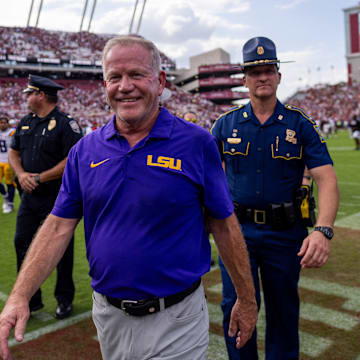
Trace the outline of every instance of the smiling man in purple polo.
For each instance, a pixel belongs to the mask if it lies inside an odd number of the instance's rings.
[[[83,138],[70,152],[61,189],[52,213],[47,219],[37,237],[0,318],[0,353],[4,359],[10,359],[7,342],[11,327],[15,326],[15,339],[22,341],[28,313],[27,301],[56,265],[68,243],[79,220],[84,217],[86,248],[93,288],[93,317],[104,359],[151,359],[184,360],[205,359],[208,342],[208,314],[201,278],[210,268],[210,246],[205,224],[207,219],[222,258],[233,280],[238,296],[233,312],[229,335],[235,337],[239,348],[243,346],[252,333],[258,315],[245,244],[236,218],[215,140],[206,130],[172,115],[164,108],[159,108],[159,98],[165,86],[166,76],[160,69],[160,55],[154,44],[139,37],[121,36],[108,41],[103,52],[104,83],[108,102],[115,114],[107,125]]]

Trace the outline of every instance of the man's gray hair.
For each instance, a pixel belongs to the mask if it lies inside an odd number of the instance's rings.
[[[115,46],[133,46],[137,45],[141,46],[150,52],[151,58],[151,65],[156,73],[158,74],[161,69],[160,68],[161,60],[159,51],[154,43],[138,35],[119,35],[107,41],[103,50],[102,55],[102,61],[104,80],[105,78],[105,59],[109,51]]]

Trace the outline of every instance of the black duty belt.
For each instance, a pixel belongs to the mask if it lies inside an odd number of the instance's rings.
[[[201,283],[201,279],[195,282],[195,283],[185,290],[175,294],[162,298],[158,298],[156,297],[148,299],[142,300],[127,300],[115,298],[110,297],[106,296],[108,302],[117,308],[122,310],[131,315],[136,316],[143,316],[155,313],[178,303],[186,297],[192,293],[199,287]]]
[[[234,202],[235,213],[240,223],[248,222],[252,222],[257,224],[270,225],[275,229],[281,230],[286,229],[294,225],[294,224],[299,218],[299,209],[294,202],[287,202],[279,204],[271,204],[265,209],[261,209],[249,208],[238,203]]]

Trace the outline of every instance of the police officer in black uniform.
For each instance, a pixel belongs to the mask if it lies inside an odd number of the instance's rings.
[[[266,311],[266,323],[265,346],[267,360],[294,360],[299,358],[299,306],[298,283],[301,269],[316,267],[321,267],[328,259],[335,217],[338,206],[338,193],[336,177],[325,142],[315,122],[299,108],[283,104],[277,99],[276,92],[281,79],[275,44],[270,39],[263,37],[255,37],[246,42],[243,48],[244,85],[249,89],[250,102],[230,110],[216,121],[211,133],[218,139],[236,213],[242,228],[248,249],[258,305],[260,308],[260,281],[262,286]],[[222,303],[224,332],[229,358],[233,360],[258,360],[256,331],[243,348],[237,350],[235,340],[228,335],[229,321],[232,307],[236,299],[236,293],[226,269],[220,259],[219,263],[223,282],[223,299]],[[297,200],[297,195],[308,173],[318,186],[318,217],[314,231],[308,234],[304,220],[306,213]]]
[[[15,239],[18,272],[34,236],[39,226],[51,211],[60,188],[62,176],[69,150],[83,135],[77,122],[70,116],[60,111],[57,106],[58,99],[57,91],[65,89],[50,79],[40,76],[30,75],[27,88],[23,91],[26,95],[28,108],[31,112],[22,119],[17,127],[9,153],[9,161],[16,174],[23,192],[17,216]],[[55,294],[58,304],[55,314],[56,318],[61,319],[70,315],[72,311],[72,305],[75,289],[72,277],[74,239],[72,239],[60,262],[57,267],[57,280],[55,290]],[[40,288],[30,300],[29,305],[31,313],[44,307]]]

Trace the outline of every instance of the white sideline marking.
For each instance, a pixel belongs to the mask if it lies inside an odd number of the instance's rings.
[[[4,302],[6,302],[8,298],[8,295],[4,293],[0,292],[0,300]]]
[[[335,222],[335,226],[349,228],[357,230],[360,230],[360,212],[359,212],[357,213],[356,213],[338,220]]]
[[[346,301],[342,305],[343,308],[347,310],[356,311],[360,308],[360,288],[356,287],[346,286],[322,280],[315,279],[302,276],[301,275],[299,283],[299,287],[321,293],[329,295],[334,295],[345,299]],[[219,283],[208,288],[208,290],[212,291],[216,293],[222,293],[222,283]]]
[[[13,338],[8,341],[9,347],[22,344],[27,342],[38,338],[43,335],[65,328],[69,326],[77,323],[83,320],[91,317],[91,310],[86,312],[64,320],[60,320],[55,323],[33,331],[29,333],[26,333],[22,342],[18,342]]]
[[[338,184],[343,185],[358,186],[360,186],[360,183],[358,182],[352,182],[342,181],[338,181]]]
[[[316,321],[324,323],[332,327],[345,330],[351,330],[358,325],[358,321],[355,317],[348,314],[342,313],[338,311],[327,309],[313,304],[307,303],[301,303],[301,308],[300,312],[301,314],[301,318],[311,321]]]
[[[343,146],[335,147],[332,146],[328,147],[328,150],[331,151],[347,151],[354,150],[354,147],[347,146]]]
[[[300,345],[300,349],[301,353],[311,357],[316,358],[329,347],[332,345],[332,341],[328,339],[318,336],[309,334],[299,330]],[[208,303],[209,315],[210,321],[219,325],[222,325],[222,314],[220,306]],[[257,334],[258,340],[265,342],[265,317],[264,306],[262,306],[259,315],[257,325]],[[263,360],[264,356],[262,353],[261,357]],[[263,299],[262,300],[262,304],[264,304]]]
[[[31,314],[31,316],[43,322],[48,322],[55,319],[54,318],[54,317],[48,313],[47,312],[43,312],[39,311],[41,312],[36,312]]]
[[[346,299],[346,300],[342,305],[343,308],[347,310],[356,311],[360,308],[360,288],[356,287],[346,286],[335,283],[330,282],[316,279],[308,278],[301,276],[300,279],[299,286],[303,288],[329,295],[334,295]]]

